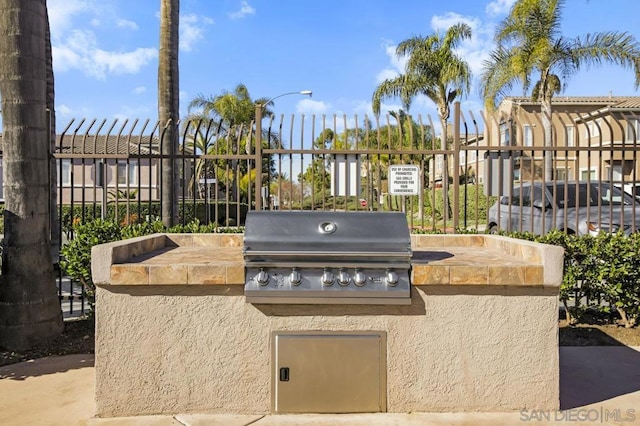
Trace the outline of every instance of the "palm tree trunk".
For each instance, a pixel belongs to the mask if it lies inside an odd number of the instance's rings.
[[[61,333],[63,329],[62,315],[57,295],[50,251],[50,230],[49,215],[50,197],[49,174],[49,130],[47,126],[47,60],[46,31],[47,11],[45,1],[3,0],[0,5],[0,92],[3,123],[3,170],[5,201],[5,238],[3,244],[2,275],[0,279],[0,346],[14,350],[26,349]]]
[[[175,157],[178,147],[179,93],[179,77],[178,73],[179,11],[180,7],[179,0],[161,0],[160,17],[160,41],[158,75],[158,111],[161,128],[167,126],[162,142],[161,152],[168,157],[161,160],[162,192],[162,216],[165,226],[173,226],[177,216],[177,207],[178,185],[176,161]]]
[[[50,149],[49,156],[50,207],[49,209],[52,256],[54,263],[57,263],[59,259],[59,250],[61,246],[60,235],[60,230],[57,211],[57,175],[56,160],[52,154],[56,151],[56,126],[54,78],[52,63],[52,53],[49,20],[47,17],[46,22],[46,33],[47,87],[46,103],[48,112],[49,140]]]

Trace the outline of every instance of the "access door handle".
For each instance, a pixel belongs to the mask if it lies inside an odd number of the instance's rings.
[[[287,367],[281,367],[279,371],[279,377],[280,381],[284,382],[289,381],[289,368]]]

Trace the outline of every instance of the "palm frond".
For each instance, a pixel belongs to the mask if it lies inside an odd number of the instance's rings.
[[[633,69],[635,80],[635,87],[638,88],[640,84],[640,43],[631,35],[625,32],[604,32],[602,33],[588,34],[582,38],[578,37],[573,40],[571,51],[572,57],[577,69],[584,65],[585,66],[600,65],[605,62],[617,65],[625,69]]]

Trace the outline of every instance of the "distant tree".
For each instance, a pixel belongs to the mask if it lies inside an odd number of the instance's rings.
[[[243,84],[238,84],[232,92],[224,90],[221,94],[206,96],[201,94],[195,97],[189,104],[190,119],[212,119],[222,121],[224,127],[229,131],[242,124],[246,126],[255,119],[255,107],[257,103],[264,104],[268,100],[265,98],[259,98],[254,101],[251,97],[248,88]],[[264,108],[264,116],[273,114],[268,108]]]
[[[311,162],[299,177],[300,183],[307,183],[311,188],[314,195],[319,194],[324,197],[326,191],[330,188],[331,178],[329,171],[330,163],[329,163],[331,156],[320,153],[315,154]],[[331,149],[336,137],[334,133],[331,129],[324,129],[314,141],[314,148],[320,150]]]
[[[198,122],[206,122],[213,121],[212,125],[218,129],[206,135],[188,135],[189,138],[197,141],[196,147],[203,152],[221,154],[240,154],[242,147],[246,147],[249,138],[252,134],[255,117],[255,109],[257,104],[265,105],[263,112],[263,117],[270,117],[273,113],[268,107],[274,103],[267,105],[268,99],[264,98],[252,99],[248,89],[244,84],[238,84],[232,92],[224,91],[220,94],[207,96],[199,95],[190,102],[188,121],[192,123],[189,128],[196,130]],[[247,163],[240,163],[235,159],[231,159],[231,195],[236,200],[236,181],[247,173],[249,168]],[[279,133],[267,128],[263,130],[263,148],[279,146],[281,142]],[[263,174],[275,175],[275,168],[274,159],[263,162]],[[220,161],[216,163],[217,170],[226,169],[225,161]],[[201,128],[206,128],[209,124],[204,124]]]
[[[394,150],[428,150],[433,149],[434,140],[431,127],[420,124],[402,110],[389,112],[389,117],[394,118],[386,123],[380,123],[377,131],[367,132],[366,145],[371,149]],[[427,166],[432,156],[414,155],[409,154],[393,155],[383,153],[370,158],[370,162],[367,166],[372,176],[379,176],[380,180],[387,179],[387,171],[390,164],[417,164],[422,166],[423,174],[427,177]],[[421,191],[418,195],[419,215],[422,216],[423,200],[424,195]],[[379,188],[382,186],[380,181],[374,185]]]
[[[61,333],[63,329],[62,315],[57,294],[50,247],[50,186],[49,163],[50,136],[47,110],[48,80],[47,39],[48,16],[45,0],[0,0],[0,93],[3,124],[3,171],[5,206],[4,217],[4,235],[0,281],[0,347],[17,350],[30,348]]]
[[[640,84],[640,46],[634,37],[628,33],[615,31],[589,34],[581,37],[568,38],[561,35],[561,13],[566,1],[560,0],[518,0],[512,7],[509,14],[496,29],[495,39],[497,46],[485,63],[482,78],[482,93],[487,109],[492,110],[496,105],[498,100],[505,95],[518,83],[526,93],[530,88],[532,100],[541,103],[542,122],[544,131],[544,146],[552,146],[552,97],[561,92],[568,78],[582,68],[606,62],[633,69],[635,74],[635,88]],[[544,177],[547,181],[553,179],[553,152],[545,153]]]
[[[458,23],[449,28],[444,34],[436,33],[425,37],[421,36],[412,37],[400,43],[395,50],[398,57],[408,56],[405,72],[394,78],[385,80],[376,89],[372,98],[372,104],[374,113],[379,115],[381,100],[386,97],[399,97],[407,111],[414,98],[419,95],[424,95],[436,104],[442,130],[441,139],[444,147],[448,145],[447,122],[450,115],[452,102],[470,91],[471,71],[467,62],[454,51],[461,41],[471,38],[471,29],[466,23]],[[447,194],[448,179],[447,175],[448,165],[445,157],[443,182],[445,198],[445,204],[449,211],[449,206]]]

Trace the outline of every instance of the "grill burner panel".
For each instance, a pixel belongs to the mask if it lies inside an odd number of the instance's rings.
[[[411,254],[410,238],[405,216],[399,213],[355,212],[285,212],[253,211],[248,214],[245,228],[244,253],[246,272],[245,293],[246,301],[252,303],[349,304],[411,304],[409,273]]]

